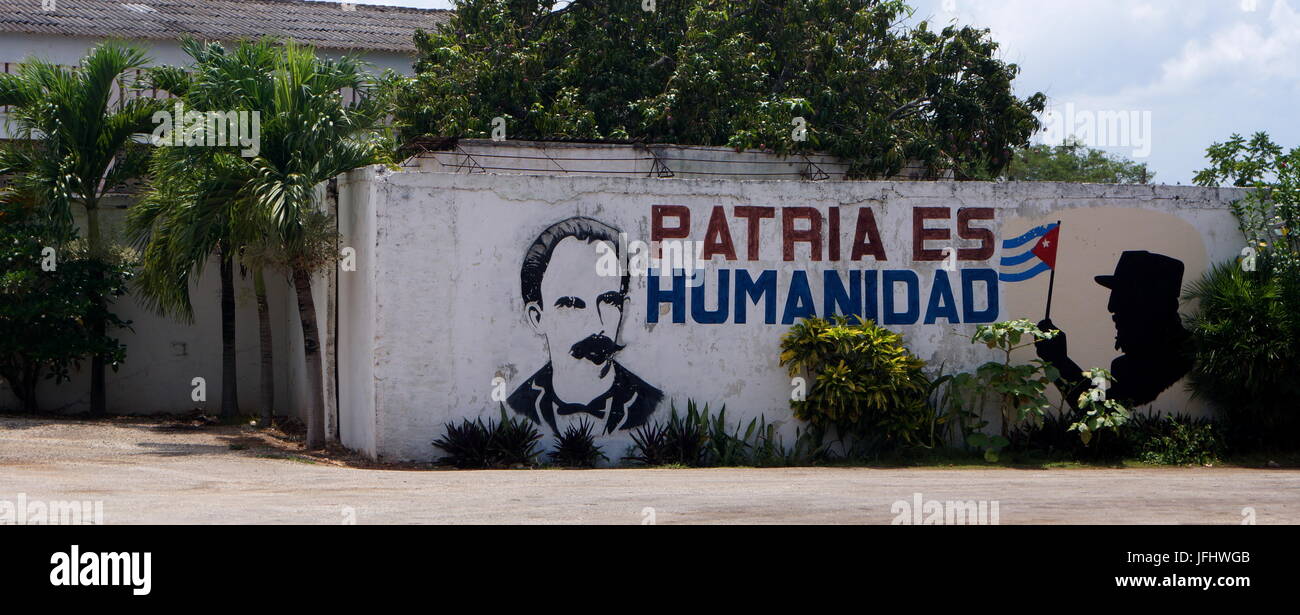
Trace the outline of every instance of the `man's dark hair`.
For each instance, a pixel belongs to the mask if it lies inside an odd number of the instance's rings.
[[[573,217],[554,224],[545,229],[530,246],[525,256],[521,272],[521,286],[523,299],[526,304],[532,302],[542,303],[541,284],[554,249],[564,239],[570,237],[589,243],[606,240],[612,244],[616,256],[619,256],[619,230],[602,222],[586,217]],[[621,290],[626,294],[629,284],[629,274],[624,270],[621,281]]]

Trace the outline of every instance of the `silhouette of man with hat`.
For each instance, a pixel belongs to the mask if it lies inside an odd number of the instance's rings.
[[[1124,353],[1112,361],[1110,370],[1115,380],[1107,393],[1109,397],[1126,403],[1132,407],[1151,403],[1164,391],[1181,379],[1193,366],[1187,343],[1190,335],[1183,326],[1178,310],[1185,265],[1180,260],[1146,251],[1127,251],[1122,253],[1113,275],[1095,276],[1096,282],[1111,291],[1108,307],[1116,328],[1115,348]],[[1070,405],[1077,410],[1078,395],[1090,386],[1077,363],[1069,358],[1065,331],[1054,338],[1035,344],[1038,357],[1053,364],[1062,374],[1056,383]],[[1060,329],[1047,319],[1038,324],[1044,330]]]

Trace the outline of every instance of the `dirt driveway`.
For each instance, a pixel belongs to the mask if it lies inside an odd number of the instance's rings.
[[[437,471],[355,467],[296,455],[293,445],[238,427],[193,428],[174,423],[54,421],[0,417],[0,501],[102,501],[105,524],[166,523],[540,523],[844,523],[888,524],[916,502],[996,502],[1000,523],[1191,523],[1236,524],[1243,521],[1243,509],[1253,509],[1258,524],[1300,523],[1300,471],[1280,469],[1200,468],[1039,470],[998,469],[793,469]]]

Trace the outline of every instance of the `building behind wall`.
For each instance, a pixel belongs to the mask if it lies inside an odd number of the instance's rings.
[[[348,10],[341,4],[295,0],[149,0],[127,3],[98,0],[0,0],[0,72],[13,73],[21,62],[32,57],[73,67],[94,45],[111,37],[128,40],[147,48],[154,65],[184,65],[190,60],[179,48],[182,36],[225,42],[264,36],[288,38],[315,46],[323,56],[358,55],[378,72],[389,69],[411,75],[415,49],[412,40],[416,28],[432,29],[447,20],[449,11],[358,5]],[[191,326],[158,316],[129,296],[115,303],[116,313],[133,323],[131,330],[119,332],[127,348],[127,359],[118,372],[107,371],[109,412],[143,414],[200,410],[215,415],[221,400],[221,353],[217,266],[213,260],[191,290],[196,320]],[[276,387],[277,411],[293,414],[304,387],[300,326],[291,290],[279,275],[267,273],[277,360]],[[249,413],[257,411],[259,354],[256,312],[251,276],[237,274],[237,338],[241,409]],[[76,413],[88,410],[89,390],[87,370],[75,372],[73,380],[58,386],[49,381],[38,390],[42,405],[49,411]],[[107,232],[118,233],[128,207],[139,197],[137,188],[126,188],[109,197],[101,216]],[[132,80],[120,83],[113,102],[138,96],[167,97],[167,93],[133,88]],[[322,327],[326,326],[331,280],[324,276],[317,285],[317,305],[322,307]],[[200,376],[207,382],[207,402],[192,402],[190,382]],[[18,405],[7,388],[0,384],[0,409]],[[0,139],[7,137],[5,109],[0,108]]]

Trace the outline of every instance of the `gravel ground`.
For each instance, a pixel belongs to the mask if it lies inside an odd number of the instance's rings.
[[[1258,524],[1300,523],[1300,470],[1225,468],[1079,469],[899,469],[831,468],[663,470],[659,469],[458,471],[369,466],[357,459],[304,457],[292,441],[239,427],[206,427],[174,422],[115,421],[99,422],[0,417],[0,501],[102,501],[105,524],[239,523],[260,524],[417,523],[577,523],[610,524],[811,523],[890,524],[896,502],[955,500],[996,502],[1001,524],[1083,523],[1088,524],[1241,524],[1245,507],[1253,508]]]

